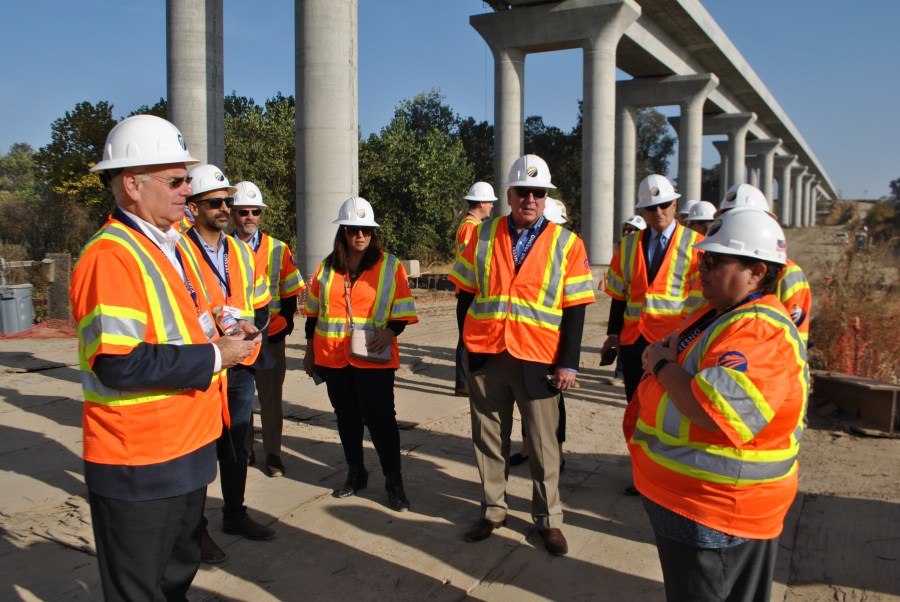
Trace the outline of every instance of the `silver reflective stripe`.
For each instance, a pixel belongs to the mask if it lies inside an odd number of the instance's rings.
[[[146,324],[138,320],[112,316],[101,313],[94,316],[86,326],[80,331],[83,349],[90,349],[102,335],[124,336],[139,340],[143,340]]]
[[[752,461],[743,456],[739,459],[728,457],[715,452],[719,449],[726,453],[734,453],[733,449],[707,445],[701,449],[685,446],[671,446],[651,434],[636,428],[633,436],[634,440],[644,442],[651,453],[659,455],[675,463],[682,465],[683,469],[677,471],[683,474],[687,472],[684,468],[712,474],[733,481],[767,481],[785,477],[790,474],[796,462],[796,455],[781,460],[765,461]],[[766,452],[756,452],[762,454]]]
[[[519,317],[537,321],[559,327],[562,320],[562,313],[560,309],[555,311],[540,307],[533,304],[528,304],[521,300],[513,300],[510,304],[510,317]]]
[[[399,259],[385,252],[382,256],[382,263],[380,276],[380,280],[376,294],[375,306],[372,318],[376,326],[383,327],[387,322],[392,300],[394,296],[395,273],[399,264]]]
[[[622,252],[621,256],[623,265],[623,277],[626,283],[630,283],[633,279],[634,262],[632,258],[643,234],[639,232],[633,236],[628,236],[623,240],[622,247]]]
[[[474,265],[475,274],[474,279],[476,281],[478,294],[483,295],[490,291],[488,279],[491,269],[491,257],[490,253],[493,247],[492,240],[498,225],[503,220],[499,219],[493,219],[488,222],[483,223],[481,227],[477,229],[478,237],[475,248]]]
[[[318,318],[316,324],[316,330],[325,333],[343,333],[346,329],[346,320],[333,320]]]
[[[544,296],[541,301],[544,308],[553,308],[559,305],[558,301],[561,290],[560,284],[563,273],[562,267],[565,260],[565,256],[567,245],[574,235],[566,229],[558,227],[554,230],[557,234],[556,239],[551,247],[550,258],[552,264],[548,281],[544,290]]]
[[[505,315],[507,312],[509,304],[507,300],[488,300],[480,301],[476,298],[471,307],[470,312],[476,315],[491,314],[501,314]]]
[[[564,288],[564,296],[570,296],[577,295],[582,293],[593,292],[593,281],[589,279],[582,281],[566,284]]]
[[[684,306],[684,299],[680,298],[675,299],[665,298],[661,298],[657,296],[648,295],[645,300],[644,305],[644,309],[658,312],[663,311],[675,313],[680,313]]]
[[[392,308],[392,314],[399,315],[406,314],[410,314],[415,312],[415,308],[414,301],[411,299],[402,301],[398,302],[395,302]]]
[[[689,260],[691,256],[691,231],[682,230],[676,251],[675,265],[671,273],[671,286],[668,293],[673,296],[681,296],[681,291],[686,273],[689,267]]]
[[[751,395],[730,375],[727,369],[718,366],[708,368],[702,372],[702,376],[723,398],[755,437],[759,432],[769,424],[768,419],[761,414]]]

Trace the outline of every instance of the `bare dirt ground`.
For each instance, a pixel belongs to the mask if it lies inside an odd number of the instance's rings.
[[[247,500],[252,516],[273,526],[278,535],[270,542],[252,542],[221,533],[219,485],[210,485],[207,509],[211,532],[229,556],[222,565],[201,567],[188,598],[192,600],[532,600],[664,600],[652,532],[638,500],[620,495],[629,480],[630,467],[620,427],[624,398],[621,386],[597,363],[609,306],[602,294],[589,311],[578,388],[567,396],[568,429],[561,485],[570,555],[557,559],[546,554],[528,516],[531,486],[525,465],[511,469],[509,492],[510,523],[484,543],[463,543],[460,535],[477,516],[480,487],[472,455],[467,400],[452,396],[453,353],[456,337],[452,298],[445,294],[422,294],[417,301],[421,321],[401,335],[402,368],[397,372],[396,393],[404,456],[404,479],[413,511],[399,515],[388,509],[375,453],[367,441],[368,488],[355,497],[338,500],[329,495],[343,481],[345,470],[335,422],[323,387],[317,387],[301,372],[302,343],[296,335],[289,339],[285,413],[285,478],[268,479],[258,465],[248,475]],[[74,340],[0,340],[0,600],[93,600],[101,598],[81,464],[81,396]],[[773,600],[900,600],[900,440],[854,435],[832,405],[811,407],[810,425],[802,439],[800,492],[789,515],[781,541]],[[837,247],[828,228],[789,232],[789,250],[814,281]]]

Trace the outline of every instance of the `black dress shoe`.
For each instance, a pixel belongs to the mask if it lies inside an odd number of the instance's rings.
[[[509,457],[509,462],[510,466],[517,466],[527,461],[529,456],[517,452]]]
[[[467,387],[456,387],[455,390],[454,395],[458,397],[467,397],[469,396],[469,392]]]
[[[392,509],[398,512],[404,512],[410,510],[410,504],[404,490],[401,475],[388,475],[386,478],[386,483],[385,487],[388,494],[389,504]]]
[[[217,564],[223,562],[227,555],[224,552],[213,540],[206,529],[204,528],[201,535],[201,562],[208,564]]]
[[[268,540],[273,538],[275,534],[274,530],[259,523],[250,518],[246,513],[238,518],[234,519],[223,519],[223,532],[230,534],[238,534],[250,540]]]
[[[566,539],[559,528],[552,528],[544,530],[540,530],[539,533],[544,542],[544,546],[551,555],[556,556],[561,556],[568,553],[568,547]]]
[[[506,520],[500,521],[492,521],[484,518],[480,518],[465,532],[463,539],[468,542],[474,542],[481,541],[488,538],[492,533],[495,530],[506,525]]]
[[[266,471],[270,477],[279,477],[283,476],[285,472],[285,468],[280,456],[273,454],[268,454],[266,460]]]
[[[367,485],[368,473],[363,464],[356,466],[350,466],[348,470],[348,474],[344,484],[333,492],[333,497],[341,498],[353,496],[358,491],[365,488]]]

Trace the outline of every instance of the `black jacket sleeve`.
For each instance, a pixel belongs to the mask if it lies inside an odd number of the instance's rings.
[[[295,295],[281,299],[281,305],[280,314],[287,321],[287,326],[284,331],[286,336],[292,334],[294,327],[294,317],[297,310],[297,302],[298,296],[296,295]]]
[[[561,334],[559,358],[557,364],[560,367],[578,370],[580,363],[580,354],[585,316],[585,304],[563,308],[562,313]]]
[[[610,307],[607,331],[607,335],[619,335],[624,325],[624,316],[627,302],[623,300],[612,299]]]
[[[119,389],[138,390],[152,389],[173,390],[193,389],[206,390],[212,381],[215,364],[215,351],[211,344],[180,345],[162,344],[151,344],[142,342],[128,355],[100,355],[95,359],[93,369],[100,381],[106,386]]]
[[[464,327],[465,317],[468,310],[475,298],[475,294],[467,291],[460,290],[457,296],[458,299],[456,311],[458,330],[461,337]]]

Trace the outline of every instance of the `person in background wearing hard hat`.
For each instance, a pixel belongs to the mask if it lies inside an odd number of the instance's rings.
[[[342,204],[334,224],[339,225],[334,242],[334,251],[319,265],[305,303],[307,345],[303,363],[306,374],[325,381],[330,401],[335,410],[340,438],[348,468],[346,483],[332,493],[337,498],[349,497],[367,486],[368,478],[363,452],[363,430],[367,426],[381,464],[390,507],[399,512],[410,510],[410,504],[404,490],[401,472],[400,440],[394,401],[394,377],[399,365],[399,349],[397,339],[407,325],[416,324],[418,320],[406,272],[399,260],[382,249],[372,207],[364,198],[351,197]],[[378,354],[390,349],[389,357],[379,362],[355,355],[351,347],[352,331],[362,329],[366,334],[368,353]]]
[[[73,316],[78,325],[79,357],[85,401],[82,420],[85,476],[104,598],[108,600],[183,600],[200,564],[200,535],[207,485],[216,478],[215,442],[229,418],[224,389],[225,370],[253,355],[256,342],[243,339],[256,330],[249,322],[239,322],[241,332],[232,336],[219,335],[211,309],[224,301],[218,287],[208,288],[200,274],[200,267],[176,246],[181,236],[171,225],[181,217],[186,198],[191,194],[187,165],[199,163],[189,152],[180,131],[167,121],[151,115],[137,115],[119,122],[107,136],[102,160],[90,170],[101,174],[114,196],[116,207],[108,221],[83,249],[72,275],[70,297]]]
[[[467,213],[456,233],[456,250],[454,262],[458,259],[463,250],[468,243],[476,227],[490,216],[497,198],[491,185],[486,182],[477,182],[470,187],[467,195],[463,197],[467,204]],[[455,373],[455,396],[468,396],[467,377],[464,359],[464,346],[461,333],[457,345],[455,361],[456,366]]]
[[[776,289],[776,294],[783,304],[800,332],[804,344],[808,345],[812,300],[810,284],[802,269],[792,259],[787,259],[785,267],[781,270]],[[729,189],[716,214],[717,218],[734,209],[744,207],[757,211],[763,212],[775,219],[769,208],[769,204],[762,192],[757,188],[748,184],[738,184]]]
[[[557,225],[564,225],[567,221],[567,211],[564,202],[547,196],[543,213],[546,219]],[[563,392],[560,392],[558,405],[559,415],[559,422],[556,431],[556,437],[559,445],[560,465],[560,472],[564,470],[565,462],[563,455],[563,444],[565,441],[566,425],[565,401]],[[509,461],[510,466],[517,466],[527,461],[529,456],[527,434],[522,426],[522,441],[520,450],[510,456]]]
[[[713,204],[707,201],[700,201],[692,206],[687,217],[685,224],[687,227],[704,236],[709,225],[714,218],[717,209]]]
[[[234,228],[233,236],[250,245],[255,255],[257,273],[267,274],[271,299],[269,303],[270,320],[267,337],[262,344],[262,352],[255,365],[256,370],[255,379],[260,405],[260,417],[266,472],[271,477],[282,477],[286,469],[281,459],[281,442],[283,426],[283,388],[286,372],[286,337],[293,331],[298,295],[307,287],[298,270],[288,244],[263,233],[258,227],[265,204],[259,188],[250,181],[236,183],[235,202],[230,214]],[[249,465],[255,462],[252,416],[247,433],[246,447]]]
[[[252,249],[245,243],[225,235],[236,190],[217,166],[202,163],[189,169],[193,193],[188,199],[188,206],[194,218],[194,226],[186,231],[179,244],[181,251],[199,264],[207,287],[220,290],[226,302],[218,309],[217,320],[222,320],[226,313],[236,320],[253,321],[258,329],[265,330],[269,316],[268,305],[270,298],[266,272],[257,272]],[[255,521],[248,515],[244,500],[247,473],[246,436],[252,422],[252,407],[254,391],[254,363],[261,348],[257,345],[254,353],[228,371],[227,400],[231,423],[222,433],[217,444],[223,505],[223,532],[241,535],[251,540],[269,540],[275,535],[272,529]],[[225,554],[204,529],[202,536],[202,561],[213,564],[224,560]]]
[[[676,219],[679,224],[683,226],[687,227],[687,222],[690,211],[694,206],[701,201],[695,200],[686,200],[683,204],[677,211],[676,215]]]
[[[646,221],[639,215],[633,215],[622,224],[622,238],[623,238],[633,233],[645,230],[647,226]]]
[[[799,442],[804,429],[809,376],[805,346],[795,325],[774,293],[778,274],[786,260],[786,240],[776,221],[762,212],[737,208],[712,222],[706,238],[695,245],[700,251],[700,280],[706,305],[699,307],[676,331],[646,348],[642,360],[649,377],[642,380],[622,425],[632,459],[634,481],[654,530],[668,600],[769,600],[779,538],[787,512],[797,494]]]
[[[628,236],[621,240],[609,267],[605,291],[612,299],[607,330],[608,336],[601,348],[601,355],[617,347],[623,370],[626,399],[630,403],[643,373],[641,357],[648,344],[671,333],[699,300],[698,291],[692,299],[691,294],[697,278],[697,257],[693,245],[703,237],[675,222],[675,202],[680,196],[665,176],[652,173],[640,183],[638,209],[642,209],[649,226],[639,235]],[[634,488],[629,486],[624,493],[636,496]]]
[[[556,431],[559,424],[558,395],[573,386],[580,360],[580,350],[586,305],[594,301],[591,271],[583,243],[578,236],[543,217],[548,189],[555,189],[547,163],[535,155],[525,155],[513,162],[506,185],[511,214],[480,224],[453,268],[450,278],[459,288],[457,318],[469,356],[469,386],[475,454],[483,487],[482,515],[464,534],[465,541],[480,541],[505,524],[508,509],[506,491],[514,404],[518,404],[530,450],[529,459],[533,482],[532,517],[547,550],[554,556],[568,553],[568,546],[561,529],[563,517],[558,488],[560,460]]]

